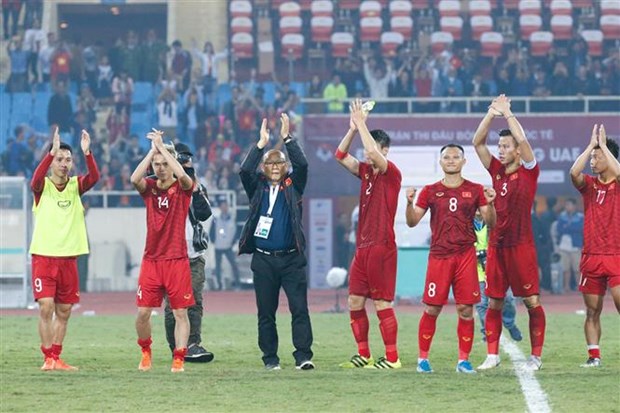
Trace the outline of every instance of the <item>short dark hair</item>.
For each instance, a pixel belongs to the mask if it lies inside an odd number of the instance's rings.
[[[509,130],[511,129],[503,129],[498,132],[499,133],[499,137],[511,136],[512,137],[516,147],[517,146],[520,145],[519,144],[515,137],[513,136],[511,131]]]
[[[607,140],[606,145],[608,149],[616,159],[618,159],[620,150],[618,143],[613,139],[611,138],[607,138]],[[596,145],[595,149],[600,149],[600,145]]]
[[[444,145],[440,150],[440,154],[443,153],[444,150],[448,148],[455,148],[459,149],[462,153],[464,156],[464,149],[461,145],[453,143],[451,143]]]
[[[388,134],[383,130],[379,129],[375,129],[375,130],[370,131],[370,133],[374,140],[378,143],[381,148],[385,148],[385,147],[389,148],[391,143],[391,140]]]

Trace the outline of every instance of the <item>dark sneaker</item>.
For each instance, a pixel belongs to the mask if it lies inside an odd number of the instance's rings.
[[[517,326],[515,325],[507,330],[509,330],[510,337],[511,335],[512,340],[517,341],[517,342],[522,341],[522,336],[521,332]]]
[[[600,358],[596,358],[590,357],[584,364],[580,365],[580,367],[585,368],[595,367],[599,367],[601,366],[601,362]]]
[[[208,351],[198,344],[193,344],[188,347],[187,352],[185,356],[185,362],[200,362],[204,363],[211,362],[214,358],[214,354]]]
[[[313,362],[309,360],[303,361],[300,365],[296,366],[296,369],[301,370],[311,370],[315,369],[315,366]]]

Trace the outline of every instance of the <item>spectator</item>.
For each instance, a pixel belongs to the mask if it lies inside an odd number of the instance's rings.
[[[577,71],[576,78],[572,82],[574,87],[574,91],[576,95],[580,97],[586,95],[598,95],[600,91],[596,82],[594,78],[585,65],[580,65]]]
[[[69,49],[72,57],[70,68],[70,78],[75,84],[79,84],[85,79],[84,72],[84,63],[83,54],[84,46],[83,48],[81,37],[76,36],[75,41],[69,45]]]
[[[222,257],[225,257],[230,265],[233,276],[233,281],[232,286],[235,290],[240,288],[240,277],[235,254],[233,251],[233,247],[238,237],[238,230],[235,217],[230,211],[227,200],[221,200],[219,204],[220,213],[219,216],[215,216],[210,229],[210,237],[215,248],[215,269],[214,275],[217,281],[217,290],[223,290],[225,286],[222,279]]]
[[[129,143],[126,151],[127,155],[127,159],[129,163],[132,170],[136,168],[139,163],[146,155],[145,150],[140,146],[139,139],[138,135],[134,134],[129,136]]]
[[[547,290],[551,290],[551,256],[555,251],[555,243],[551,233],[551,226],[557,220],[557,215],[554,209],[557,202],[556,197],[549,197],[547,200],[547,208],[540,216],[540,220],[545,233],[544,237],[550,242],[547,250],[540,253],[539,264],[542,273],[541,286]]]
[[[96,100],[88,84],[86,83],[81,85],[80,94],[77,100],[77,111],[85,114],[88,121],[89,126],[96,122],[97,113],[98,105]]]
[[[30,176],[32,171],[33,155],[28,149],[25,143],[25,128],[22,126],[17,126],[14,131],[15,139],[7,148],[7,162],[6,166],[8,174],[12,176],[22,175],[25,176]]]
[[[129,131],[130,120],[125,108],[121,106],[120,110],[117,108],[110,108],[106,122],[106,126],[109,132],[109,144],[112,145],[120,138],[128,137]],[[143,157],[139,158],[142,159]]]
[[[7,45],[7,53],[10,58],[10,76],[7,85],[7,90],[11,93],[27,92],[28,81],[27,76],[27,64],[29,56],[29,52],[23,49],[22,40],[18,37],[14,37]]]
[[[113,79],[111,88],[114,98],[114,102],[117,109],[119,112],[123,107],[128,114],[130,115],[133,92],[134,91],[133,78],[129,76],[128,72],[124,70],[121,70],[120,74]]]
[[[415,64],[413,71],[415,89],[417,97],[422,98],[428,98],[432,96],[432,79],[428,67],[428,59],[426,55],[422,55]],[[433,103],[425,102],[415,103],[415,111],[422,113],[430,112],[435,105]]]
[[[340,82],[340,77],[338,74],[334,74],[331,82],[327,84],[323,92],[323,99],[328,100],[327,107],[327,113],[343,113],[345,107],[344,103],[347,99],[348,95],[346,86]]]
[[[376,63],[372,69],[368,61],[368,57],[364,54],[363,58],[364,62],[364,76],[369,89],[369,94],[371,98],[377,100],[388,98],[388,87],[392,72],[392,62],[388,61],[385,69],[377,64]],[[379,106],[379,108],[385,105],[385,104]],[[378,111],[376,107],[374,111]]]
[[[35,20],[42,21],[43,13],[43,0],[25,0],[25,12],[24,25],[26,29],[33,27]]]
[[[26,29],[24,36],[24,42],[23,49],[28,53],[27,64],[27,70],[30,69],[33,79],[33,83],[38,83],[38,72],[37,68],[38,60],[38,56],[45,42],[46,38],[45,34],[41,27],[39,20],[34,20],[32,23],[32,28]]]
[[[97,88],[98,73],[99,57],[100,41],[95,44],[91,44],[82,50],[82,59],[84,63],[84,78],[93,94]]]
[[[165,74],[165,71],[160,73],[161,69],[159,64],[160,56],[166,52],[167,46],[160,40],[157,37],[156,31],[153,29],[149,29],[146,37],[146,41],[142,46],[142,74],[140,79],[154,84]]]
[[[57,84],[55,93],[51,97],[48,106],[47,118],[49,126],[57,125],[63,141],[69,141],[73,117],[73,109],[69,95],[67,93],[65,83],[61,81]]]
[[[476,73],[471,80],[465,87],[467,95],[473,97],[480,97],[489,96],[489,88],[487,84],[483,82],[481,73]],[[471,110],[474,112],[483,112],[487,111],[487,102],[483,101],[472,101],[471,104]]]
[[[442,79],[443,87],[443,95],[449,98],[458,97],[462,97],[464,94],[464,90],[462,81],[457,77],[456,69],[452,67],[448,71],[447,75]],[[450,102],[444,101],[441,106],[444,112],[464,112],[463,103],[457,102]]]
[[[142,52],[138,43],[138,36],[133,30],[129,30],[127,36],[127,42],[120,47],[121,72],[124,70],[127,74],[128,78],[135,79],[140,79],[140,69],[142,65],[141,58],[142,60]]]
[[[4,35],[4,39],[8,41],[11,36],[16,36],[18,32],[19,17],[22,6],[22,0],[2,0],[3,25]],[[9,27],[10,23],[10,20],[13,26]]]
[[[54,52],[56,48],[56,39],[54,33],[51,32],[47,34],[47,44],[42,46],[38,56],[38,64],[42,82],[46,83],[50,82],[51,78],[51,60]]]
[[[390,97],[394,97],[409,98],[415,96],[415,92],[413,87],[413,83],[411,77],[411,71],[410,62],[403,63],[397,72],[393,74],[390,80],[388,93]],[[407,102],[402,102],[393,104],[394,110],[399,113],[408,113],[408,106]]]
[[[175,40],[172,44],[172,53],[170,66],[173,74],[181,91],[185,91],[189,86],[192,67],[192,58],[190,53],[182,48],[182,44],[179,40]]]
[[[176,129],[178,125],[177,100],[175,89],[165,88],[160,95],[157,102],[157,109],[159,129],[163,131],[165,137],[173,139],[177,137]]]
[[[537,202],[534,201],[532,212],[532,228],[536,250],[537,260],[541,276],[540,280],[542,289],[543,288],[551,291],[550,279],[550,254],[553,250],[553,246],[549,232],[542,217],[539,217],[537,213]]]
[[[218,134],[216,139],[209,147],[208,159],[209,163],[215,164],[218,166],[230,166],[237,160],[241,152],[241,150],[237,144],[231,141],[226,141],[223,134]]]
[[[570,291],[576,287],[576,277],[579,272],[579,267],[581,255],[581,251],[583,247],[583,235],[584,217],[583,213],[577,211],[577,201],[573,198],[568,198],[565,203],[563,212],[559,214],[557,228],[558,246],[562,259],[562,264],[564,271],[564,291]]]
[[[197,47],[196,42],[193,38],[192,43],[192,48],[194,55],[201,63],[201,72],[204,96],[204,105],[206,110],[215,112],[217,111],[215,98],[217,90],[218,74],[218,63],[228,56],[228,50],[226,49],[218,53],[215,53],[213,45],[210,41],[205,42],[202,53]]]
[[[188,89],[190,92],[188,96],[188,101],[181,116],[181,120],[183,131],[183,141],[190,142],[193,146],[196,141],[197,128],[204,122],[205,116],[205,111],[203,105],[200,104],[198,92],[194,89]]]
[[[71,62],[72,56],[69,49],[64,41],[60,41],[53,53],[51,59],[51,80],[54,86],[55,85],[60,82],[68,82],[70,73]]]
[[[308,86],[308,89],[306,95],[307,98],[320,99],[323,97],[323,92],[324,88],[322,80],[318,74],[314,74]],[[314,114],[323,113],[323,108],[322,103],[308,103],[305,107],[306,113],[310,114]]]
[[[101,103],[109,101],[112,96],[112,82],[114,75],[107,55],[103,55],[99,61],[97,77],[96,97],[99,99],[105,101]]]

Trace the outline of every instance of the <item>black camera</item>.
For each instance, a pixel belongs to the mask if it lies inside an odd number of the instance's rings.
[[[476,251],[476,255],[478,263],[484,268],[486,267],[487,259],[487,251],[485,250],[479,250],[481,251]]]

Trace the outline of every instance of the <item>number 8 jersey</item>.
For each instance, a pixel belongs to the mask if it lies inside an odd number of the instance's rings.
[[[489,246],[510,247],[527,243],[534,244],[532,225],[531,211],[535,196],[540,169],[537,162],[530,170],[522,165],[514,173],[506,174],[506,168],[497,158],[493,157],[488,170],[493,182],[493,186],[497,195],[494,203],[497,215],[497,223],[490,233]]]
[[[168,189],[161,189],[157,187],[157,180],[146,177],[146,189],[141,195],[145,203],[147,215],[147,235],[144,253],[144,258],[152,260],[162,260],[184,258],[188,258],[185,236],[185,225],[192,197],[192,189],[184,191],[177,180]]]

